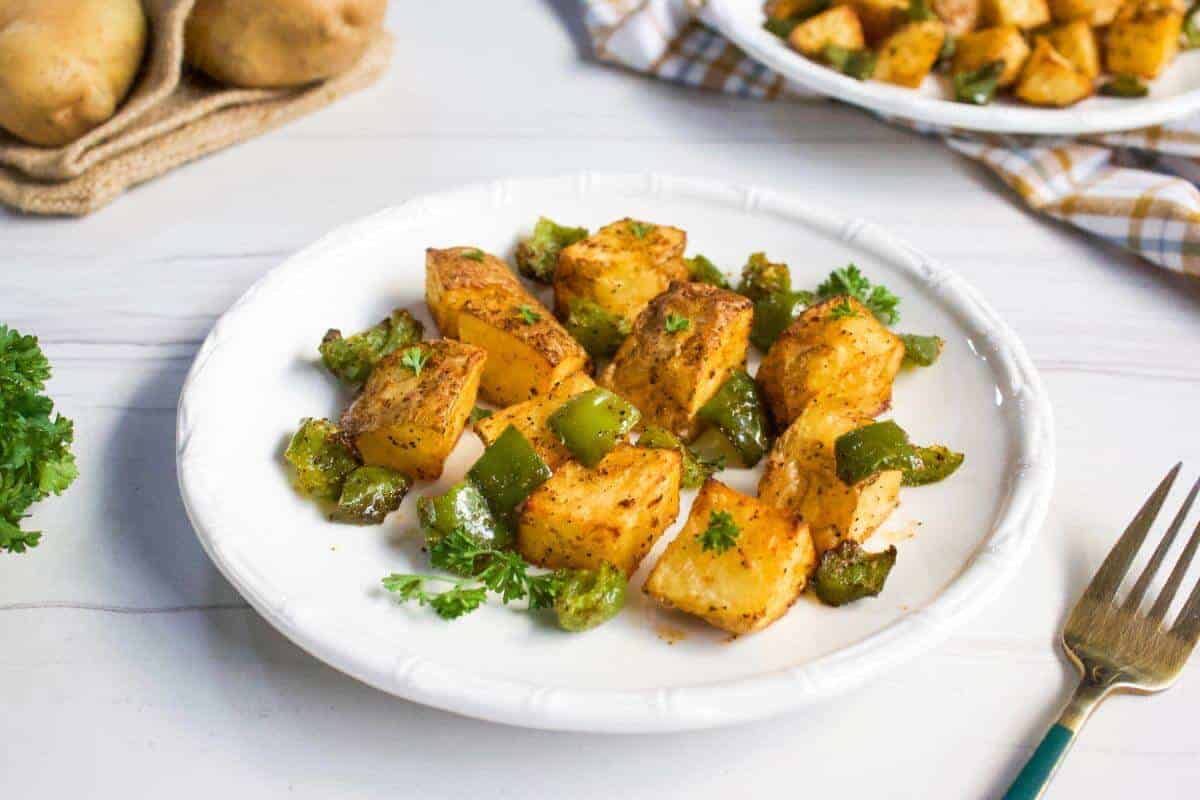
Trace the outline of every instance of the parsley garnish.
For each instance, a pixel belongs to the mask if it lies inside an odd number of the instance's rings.
[[[532,325],[537,322],[542,318],[540,314],[533,310],[533,308],[528,305],[521,305],[518,310],[523,321],[528,325]]]
[[[429,605],[442,619],[454,619],[474,611],[485,602],[489,591],[498,595],[504,604],[526,599],[531,610],[552,607],[564,581],[558,573],[530,574],[530,565],[518,554],[496,548],[488,542],[476,539],[461,528],[457,528],[430,546],[430,559],[432,566],[469,577],[417,574],[391,574],[382,579],[382,586],[405,602],[417,601],[420,605]],[[429,591],[429,584],[441,582],[451,587],[441,592]]]
[[[419,375],[427,362],[429,357],[420,347],[411,347],[404,351],[401,358],[401,364],[413,371],[415,375]]]
[[[679,315],[673,312],[669,312],[666,316],[665,323],[665,330],[669,333],[674,333],[684,331],[690,328],[690,319],[681,315]]]
[[[474,261],[480,262],[484,262],[484,253],[478,249],[467,251],[462,254],[464,258]]]
[[[721,555],[735,545],[736,540],[740,534],[740,530],[734,522],[731,514],[726,511],[714,511],[710,513],[708,528],[696,537],[700,541],[703,550],[714,550]]]
[[[840,303],[831,309],[830,316],[833,319],[838,319],[858,317],[859,315],[850,304],[849,299],[843,299]]]
[[[865,277],[855,265],[851,264],[846,267],[832,271],[827,280],[817,288],[817,297],[823,300],[842,295],[853,297],[864,305],[884,324],[893,325],[900,319],[897,309],[900,299],[882,285],[872,285],[871,281]]]
[[[653,231],[656,226],[638,221],[632,221],[629,223],[631,231],[637,239],[644,239],[646,235]]]

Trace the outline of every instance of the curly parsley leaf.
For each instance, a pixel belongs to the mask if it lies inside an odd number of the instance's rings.
[[[485,257],[483,251],[476,249],[463,251],[462,256],[467,259],[478,262],[483,262]]]
[[[542,315],[534,310],[530,305],[521,305],[518,309],[519,314],[526,325],[532,325],[541,320]]]
[[[401,364],[411,370],[414,374],[419,376],[429,358],[428,354],[419,347],[411,347],[403,352],[401,359]]]
[[[666,316],[664,325],[666,332],[671,333],[681,332],[690,329],[691,322],[689,318],[677,314],[673,312],[669,312]]]
[[[741,531],[734,522],[732,515],[726,511],[712,511],[710,515],[707,529],[697,536],[704,551],[713,550],[720,554],[722,554],[734,546]]]
[[[629,225],[631,231],[636,238],[640,240],[644,238],[657,227],[654,225],[637,221],[630,221]]]
[[[858,317],[859,315],[851,305],[848,299],[843,299],[840,303],[832,308],[829,315],[833,319],[838,319]]]
[[[817,293],[818,298],[823,300],[842,295],[853,297],[863,303],[884,325],[892,325],[899,321],[900,317],[897,307],[901,300],[883,285],[873,285],[853,263],[844,268],[833,270],[825,282],[818,286]]]

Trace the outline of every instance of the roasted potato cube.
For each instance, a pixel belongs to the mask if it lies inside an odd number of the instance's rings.
[[[956,74],[974,71],[992,62],[1003,61],[1005,66],[997,84],[1001,88],[1009,86],[1016,82],[1031,50],[1021,31],[1013,26],[985,28],[966,35],[958,40],[951,71]]]
[[[975,30],[978,24],[981,8],[980,0],[932,0],[931,6],[936,15],[943,21],[949,34],[957,37],[961,37]]]
[[[859,20],[866,43],[870,46],[875,46],[908,22],[909,0],[840,0],[841,4],[847,5],[854,9]]]
[[[1053,47],[1064,57],[1075,66],[1077,70],[1088,78],[1093,80],[1101,74],[1100,54],[1095,32],[1087,22],[1081,19],[1051,28],[1045,36]]]
[[[823,0],[768,0],[764,9],[767,17],[778,19],[785,19],[805,14],[825,1]]]
[[[872,77],[877,80],[911,88],[919,87],[937,60],[945,40],[946,32],[944,24],[936,19],[907,24],[888,37],[880,46],[875,70]]]
[[[788,38],[790,46],[804,55],[814,58],[820,58],[828,45],[835,45],[851,50],[859,50],[865,48],[865,40],[862,26],[856,11],[848,5],[834,7],[810,18],[794,28]]]
[[[426,249],[426,303],[443,337],[458,338],[458,319],[462,306],[470,299],[479,304],[484,298],[493,296],[516,297],[528,296],[523,286],[504,261],[473,247],[455,247],[446,249]]]
[[[1068,22],[1079,19],[1095,27],[1103,27],[1109,25],[1116,17],[1123,4],[1123,0],[1049,0],[1053,18],[1060,22]]]
[[[874,532],[898,504],[902,473],[896,469],[880,472],[849,486],[836,475],[835,444],[838,436],[873,422],[870,416],[814,404],[805,410],[775,443],[759,485],[760,500],[793,513],[808,524],[818,555],[845,539],[861,542]]]
[[[341,423],[344,432],[355,445],[365,465],[390,467],[414,479],[435,480],[441,475],[444,462],[459,439],[475,402],[487,355],[481,348],[451,340],[442,339],[427,341],[385,356],[370,374],[361,392],[344,414]],[[411,365],[420,363],[419,370]]]
[[[830,406],[874,416],[887,409],[891,401],[892,384],[904,357],[904,342],[879,322],[869,309],[853,298],[833,297],[809,308],[784,332],[767,353],[756,376],[779,430],[790,424],[810,402],[818,401]],[[844,313],[848,303],[850,313]]]
[[[561,464],[571,459],[571,455],[557,435],[547,427],[547,419],[569,399],[594,387],[593,380],[581,371],[569,375],[542,396],[510,406],[474,423],[474,429],[486,446],[494,442],[509,425],[516,427],[526,438],[540,457],[552,470],[556,470]]]
[[[1034,105],[1058,107],[1069,106],[1091,95],[1093,91],[1093,82],[1050,44],[1047,38],[1039,38],[1032,54],[1026,64],[1015,90],[1017,98]]]
[[[983,0],[982,15],[987,26],[1014,26],[1027,30],[1047,24],[1051,19],[1047,0]]]
[[[479,390],[484,399],[499,406],[516,404],[544,394],[570,374],[588,368],[589,359],[585,351],[544,306],[531,296],[509,297],[491,294],[478,302],[469,300],[461,309],[459,316],[459,341],[483,348],[489,355]]]
[[[598,568],[606,560],[630,576],[660,536],[678,517],[682,458],[677,451],[619,445],[592,470],[574,461],[564,462],[553,476],[528,497],[518,525],[518,550],[531,562],[547,568]]]
[[[1173,11],[1157,11],[1140,11],[1127,17],[1123,14],[1109,27],[1105,43],[1105,59],[1108,70],[1115,74],[1129,74],[1155,79],[1174,58],[1178,51],[1183,15]]]
[[[762,630],[784,614],[804,589],[808,576],[816,565],[816,554],[807,526],[790,513],[735,491],[710,478],[699,491],[684,528],[670,544],[648,577],[643,590],[666,606],[700,617],[716,627],[737,635]],[[727,549],[705,548],[702,537],[716,515],[728,515],[723,521],[736,527],[736,537]]]
[[[630,402],[642,412],[644,423],[660,426],[685,439],[698,433],[696,416],[700,409],[717,391],[733,370],[745,362],[754,306],[743,296],[710,285],[690,282],[674,282],[668,291],[654,298],[638,317],[633,329],[599,379],[599,383]]]
[[[650,300],[666,290],[672,280],[688,280],[688,271],[683,259],[686,243],[686,233],[680,229],[626,218],[603,227],[594,234],[561,250],[554,281],[556,311],[564,318],[569,313],[572,299],[592,301],[605,311],[631,323]]]

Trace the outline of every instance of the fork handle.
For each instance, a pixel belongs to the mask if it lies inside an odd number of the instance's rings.
[[[1052,725],[1005,795],[1003,800],[1035,800],[1043,795],[1055,772],[1084,722],[1109,691],[1109,687],[1097,685],[1086,680],[1080,682],[1057,721]]]

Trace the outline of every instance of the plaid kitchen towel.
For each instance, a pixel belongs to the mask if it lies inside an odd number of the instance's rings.
[[[939,136],[954,150],[987,166],[1032,208],[1134,252],[1167,269],[1200,276],[1200,193],[1195,184],[1200,178],[1200,115],[1166,125],[1140,130],[1080,138],[979,135],[909,124],[924,133]],[[598,58],[677,83],[769,100],[785,96],[814,97],[813,93],[792,83],[752,59],[704,24],[703,0],[581,0],[585,22]]]

